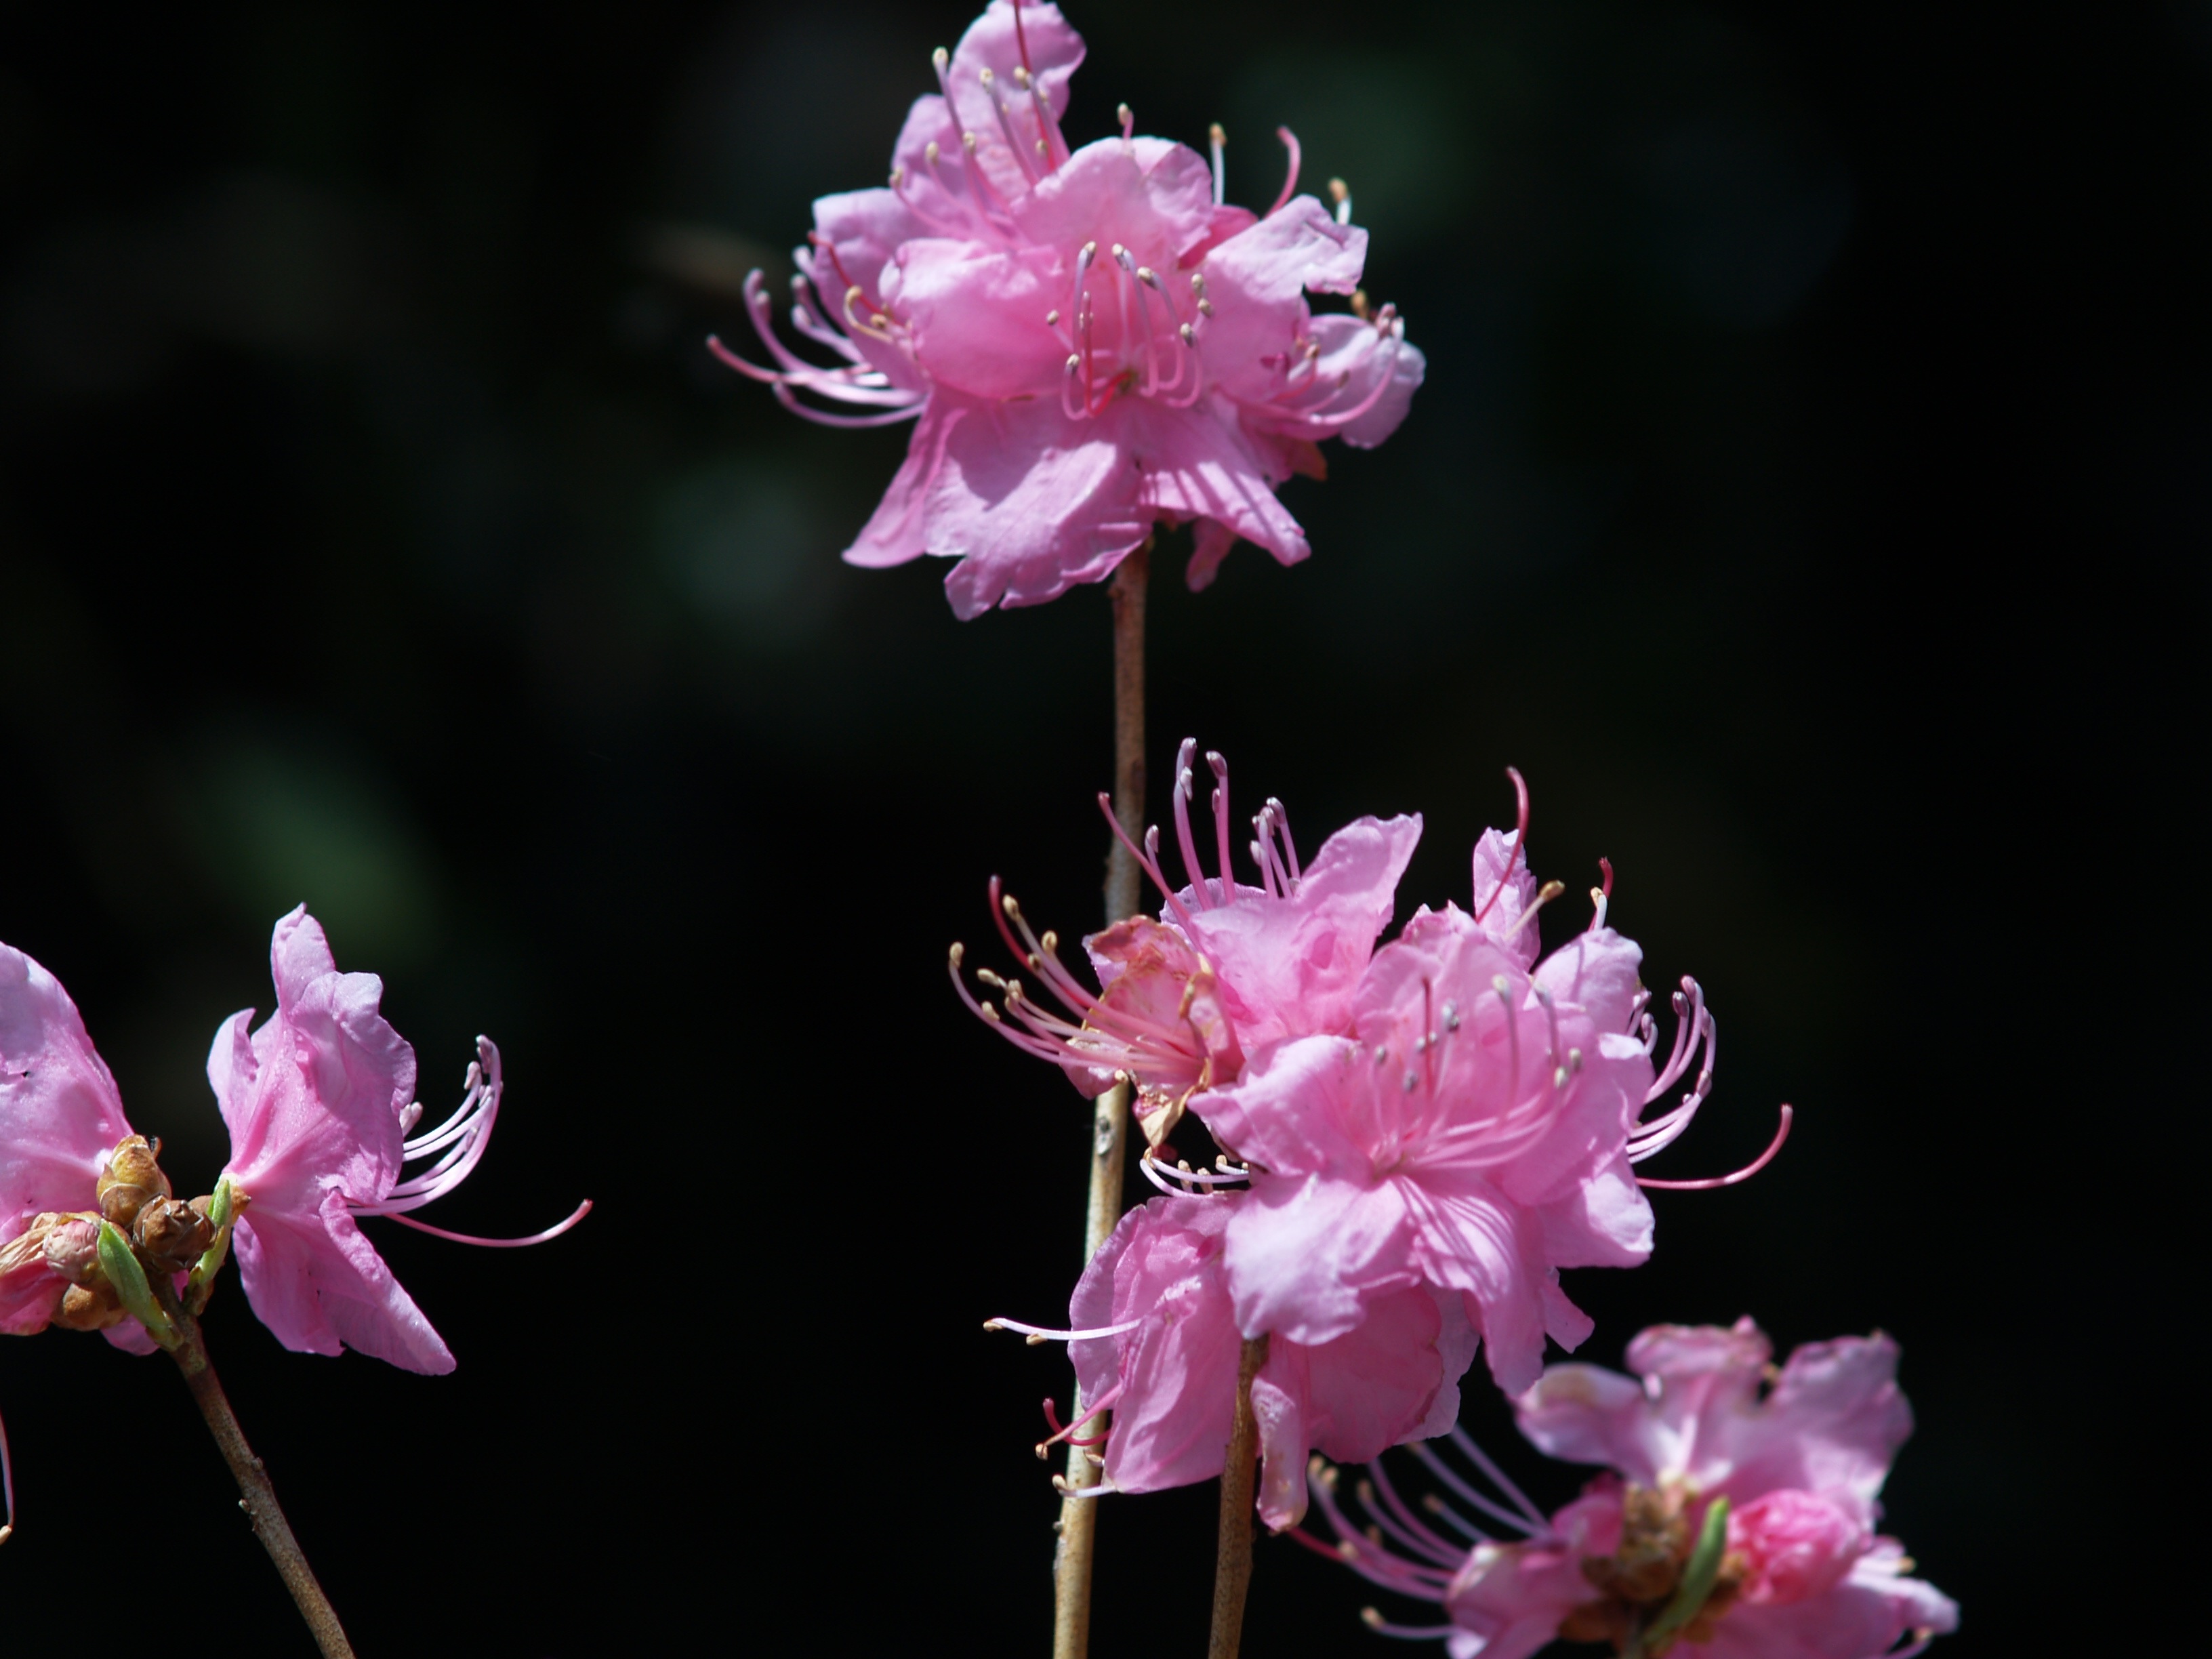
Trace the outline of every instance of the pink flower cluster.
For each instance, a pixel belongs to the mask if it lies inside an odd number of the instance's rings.
[[[1335,210],[1296,191],[1299,147],[1285,129],[1290,173],[1265,216],[1229,204],[1218,129],[1211,162],[1183,145],[1136,135],[1125,106],[1120,135],[1072,149],[1059,126],[1084,44],[1053,4],[993,0],[951,53],[935,54],[940,93],[917,99],[897,139],[888,186],[822,198],[793,284],[792,328],[837,360],[827,368],[802,361],[777,336],[759,272],[746,285],[751,319],[774,367],[758,367],[710,341],[722,362],[764,383],[793,411],[832,425],[917,420],[907,459],[846,558],[859,566],[893,566],[927,553],[959,558],[946,588],[959,616],[1048,600],[1074,584],[1104,579],[1157,524],[1197,526],[1188,580],[1202,588],[1239,537],[1292,563],[1310,552],[1304,532],[1273,493],[1291,473],[1322,474],[1320,439],[1377,445],[1402,421],[1425,366],[1391,307],[1370,309],[1358,289],[1366,246],[1340,184]],[[1352,310],[1313,315],[1307,292],[1352,296]],[[801,402],[800,393],[866,412],[830,414]]]
[[[1351,1523],[1330,1470],[1319,1481],[1322,1504],[1340,1538],[1334,1553],[1378,1585],[1443,1606],[1452,1623],[1421,1630],[1369,1621],[1391,1634],[1446,1638],[1454,1659],[1522,1659],[1556,1638],[1604,1642],[1655,1658],[1670,1650],[1705,1659],[1904,1659],[1959,1623],[1957,1605],[1919,1578],[1897,1540],[1878,1534],[1879,1492],[1912,1418],[1895,1381],[1898,1348],[1887,1337],[1847,1338],[1801,1346],[1775,1371],[1769,1341],[1747,1318],[1731,1328],[1658,1326],[1641,1333],[1627,1349],[1632,1377],[1581,1364],[1553,1366],[1516,1404],[1522,1433],[1549,1455],[1607,1468],[1577,1500],[1547,1518],[1464,1434],[1453,1437],[1505,1497],[1502,1504],[1485,1495],[1424,1446],[1418,1453],[1453,1494],[1484,1515],[1479,1522],[1433,1497],[1425,1506],[1455,1536],[1446,1538],[1402,1499],[1378,1464],[1358,1492],[1372,1530]],[[1702,1579],[1696,1564],[1701,1534],[1711,1538]]]
[[[1603,889],[1587,928],[1541,957],[1534,920],[1561,885],[1539,886],[1525,867],[1527,793],[1515,832],[1486,831],[1474,852],[1474,910],[1419,908],[1395,939],[1378,946],[1421,827],[1418,817],[1362,818],[1336,833],[1302,865],[1281,803],[1270,799],[1254,820],[1256,886],[1232,876],[1227,765],[1210,754],[1218,875],[1206,874],[1191,825],[1196,745],[1185,743],[1176,769],[1175,820],[1188,882],[1171,887],[1159,866],[1158,830],[1135,854],[1167,897],[1161,918],[1122,921],[1085,941],[1102,988],[1089,992],[994,887],[994,910],[1010,945],[1066,1012],[1041,1007],[1019,981],[980,974],[1004,1009],[967,991],[954,950],[954,982],[977,1012],[1023,1048],[1060,1065],[1086,1094],[1128,1079],[1147,1138],[1143,1170],[1166,1195],[1127,1217],[1078,1287],[1067,1332],[1086,1413],[1116,1413],[1102,1457],[1112,1488],[1143,1492],[1218,1474],[1241,1340],[1268,1336],[1272,1347],[1253,1396],[1265,1454],[1260,1508],[1278,1528],[1304,1514],[1308,1449],[1352,1462],[1451,1424],[1458,1383],[1480,1340],[1498,1384],[1516,1392],[1536,1382],[1547,1336],[1571,1350],[1592,1328],[1559,1287],[1561,1268],[1640,1263],[1652,1249],[1652,1215],[1632,1167],[1682,1133],[1710,1090],[1713,1021],[1693,981],[1674,1001],[1680,1026],[1662,1063],[1634,944],[1607,926]],[[1212,1170],[1192,1170],[1165,1143],[1188,1112],[1225,1152]],[[1680,1102],[1650,1121],[1642,1114],[1686,1079],[1705,1054]]]

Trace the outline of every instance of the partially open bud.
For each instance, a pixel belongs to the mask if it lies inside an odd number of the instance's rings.
[[[73,1286],[64,1292],[52,1322],[58,1327],[82,1331],[99,1331],[119,1323],[129,1316],[112,1286],[103,1278],[88,1285]]]
[[[156,1197],[147,1200],[138,1212],[131,1234],[146,1266],[157,1273],[185,1272],[195,1264],[213,1239],[215,1229],[210,1218],[195,1206],[168,1197]]]
[[[98,1200],[101,1215],[119,1228],[128,1229],[134,1224],[141,1208],[149,1199],[171,1197],[172,1187],[158,1164],[160,1141],[133,1134],[118,1143],[97,1182]]]
[[[100,1216],[86,1213],[41,1216],[33,1226],[35,1231],[45,1223],[42,1246],[47,1264],[76,1287],[101,1281],[98,1255]]]

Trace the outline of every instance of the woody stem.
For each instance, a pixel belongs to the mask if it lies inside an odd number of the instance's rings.
[[[1207,1659],[1237,1659],[1252,1562],[1257,1433],[1251,1399],[1252,1382],[1267,1358],[1269,1339],[1265,1335],[1243,1341],[1240,1353],[1235,1413],[1221,1486],[1215,1588]]]
[[[241,1506],[282,1577],[326,1659],[353,1659],[353,1651],[334,1611],[320,1588],[286,1519],[262,1462],[249,1447],[211,1364],[197,1321],[185,1316],[177,1322],[182,1339],[171,1352],[241,1491]]]
[[[1122,562],[1109,586],[1114,633],[1115,752],[1113,804],[1115,817],[1130,841],[1141,836],[1144,809],[1144,624],[1151,537]],[[1071,1495],[1063,1498],[1054,1571],[1055,1595],[1053,1659],[1086,1659],[1097,1510],[1096,1499]],[[1129,1086],[1123,1083],[1103,1092],[1095,1103],[1084,1257],[1086,1265],[1109,1236],[1121,1216],[1129,1122]],[[1136,914],[1139,900],[1139,872],[1134,858],[1117,837],[1109,853],[1104,889],[1107,923]],[[1066,1478],[1069,1488],[1089,1488],[1100,1478],[1085,1448],[1070,1446]],[[1108,1419],[1103,1413],[1096,1419],[1090,1437],[1103,1437]]]

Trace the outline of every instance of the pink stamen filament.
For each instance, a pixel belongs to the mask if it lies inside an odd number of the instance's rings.
[[[1516,797],[1516,830],[1507,863],[1490,898],[1476,914],[1474,920],[1479,925],[1496,904],[1511,878],[1515,866],[1523,855],[1529,820],[1529,799],[1525,781],[1516,768],[1509,766],[1506,772],[1514,787]]]
[[[1385,1530],[1407,1547],[1449,1570],[1456,1570],[1467,1553],[1440,1536],[1415,1516],[1397,1493],[1380,1458],[1368,1466],[1374,1488],[1383,1502],[1381,1508],[1367,1504],[1368,1511]],[[1363,1487],[1359,1494],[1364,1503],[1367,1493]]]
[[[1649,1188],[1683,1191],[1711,1190],[1738,1184],[1755,1176],[1774,1159],[1789,1137],[1794,1115],[1793,1108],[1785,1103],[1780,1109],[1780,1120],[1776,1133],[1765,1150],[1753,1162],[1726,1176],[1694,1181],[1677,1181],[1637,1177],[1638,1186]]]
[[[1231,859],[1230,805],[1228,790],[1229,778],[1226,760],[1216,751],[1207,751],[1206,757],[1217,781],[1212,803],[1216,822],[1218,860],[1220,874],[1220,896],[1224,906],[1235,898]]]
[[[1055,1401],[1048,1397],[1042,1401],[1042,1410],[1048,1426],[1053,1432],[1043,1446],[1063,1441],[1073,1447],[1085,1448],[1103,1444],[1109,1437],[1107,1431],[1090,1437],[1079,1437],[1074,1431],[1110,1405],[1125,1389],[1118,1386],[1082,1415],[1063,1427],[1059,1421]]]
[[[1157,828],[1147,829],[1146,848],[1139,848],[1124,831],[1114,812],[1110,793],[1101,792],[1097,799],[1116,839],[1127,848],[1143,871],[1164,895],[1166,902],[1188,931],[1195,929],[1195,920],[1180,902],[1174,890],[1168,885],[1157,861]]]
[[[594,1201],[586,1199],[564,1220],[536,1234],[520,1237],[495,1239],[463,1234],[425,1224],[398,1212],[354,1211],[355,1215],[380,1214],[401,1224],[451,1242],[487,1248],[518,1248],[538,1244],[562,1235],[576,1225],[592,1212]]]
[[[1281,210],[1289,204],[1294,195],[1301,164],[1301,151],[1298,141],[1287,126],[1279,126],[1276,135],[1288,152],[1286,178],[1267,217]]]
[[[1551,1522],[1465,1431],[1455,1425],[1449,1432],[1455,1447],[1477,1466],[1478,1469],[1500,1490],[1526,1519],[1501,1518],[1534,1536],[1549,1536],[1552,1531]]]
[[[13,1534],[14,1501],[11,1459],[3,1422],[0,1422],[0,1543],[3,1543]]]

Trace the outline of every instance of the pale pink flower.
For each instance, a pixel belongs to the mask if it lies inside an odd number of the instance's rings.
[[[422,1111],[415,1100],[416,1055],[378,1011],[383,985],[375,975],[338,972],[321,927],[300,907],[276,923],[270,952],[277,1010],[255,1031],[247,1009],[220,1026],[208,1060],[208,1075],[231,1136],[231,1157],[224,1170],[240,1205],[234,1243],[246,1292],[257,1315],[288,1348],[334,1355],[345,1346],[418,1372],[443,1373],[454,1366],[449,1351],[357,1226],[356,1218],[382,1215],[440,1237],[480,1244],[526,1244],[557,1236],[588,1213],[588,1201],[558,1225],[524,1240],[473,1239],[416,1222],[408,1213],[456,1187],[482,1158],[498,1111],[503,1089],[497,1048],[481,1037],[461,1106],[440,1127],[410,1137]],[[402,1180],[404,1164],[432,1159],[418,1175]]]
[[[0,1334],[33,1334],[50,1325],[70,1285],[84,1281],[97,1257],[97,1182],[116,1142],[131,1134],[112,1076],[92,1044],[77,1010],[58,980],[34,959],[9,945],[0,945]],[[0,1540],[13,1526],[12,1479],[4,1428],[0,1428]],[[143,1334],[135,1323],[105,1333],[119,1346],[137,1349]]]
[[[1234,1409],[1241,1342],[1221,1262],[1228,1218],[1247,1198],[1227,1193],[1159,1197],[1126,1215],[1079,1281],[1069,1310],[1073,1328],[1058,1332],[1000,1319],[994,1327],[1070,1340],[1082,1410],[1051,1438],[1097,1445],[1079,1431],[1104,1412],[1113,1413],[1103,1446],[1103,1485],[1085,1491],[1149,1492],[1208,1480],[1222,1474]],[[1380,1301],[1358,1332],[1324,1345],[1303,1345],[1277,1334],[1251,1388],[1262,1462],[1255,1504],[1273,1529],[1294,1525],[1305,1513],[1307,1459],[1314,1449],[1341,1460],[1374,1457],[1389,1446],[1442,1431],[1458,1414],[1458,1381],[1473,1358],[1476,1340],[1453,1298],[1416,1288]]]
[[[97,1235],[98,1181],[117,1143],[131,1134],[113,1078],[91,1042],[77,1009],[54,975],[23,952],[0,944],[0,1334],[32,1334],[46,1328],[70,1285],[82,1283],[91,1270],[88,1250]],[[135,1352],[152,1352],[153,1344],[136,1322],[124,1322],[102,1332],[112,1344]]]
[[[1292,473],[1324,470],[1315,443],[1331,435],[1371,447],[1402,420],[1425,367],[1391,307],[1370,313],[1358,291],[1367,243],[1341,193],[1334,212],[1295,191],[1299,151],[1286,130],[1290,174],[1265,217],[1226,204],[1220,140],[1212,162],[1181,144],[1136,136],[1125,107],[1121,135],[1071,150],[1058,125],[1084,45],[1054,6],[993,0],[952,52],[936,55],[940,91],[914,104],[895,149],[889,186],[823,198],[794,281],[791,326],[838,360],[828,368],[803,362],[777,338],[759,272],[747,282],[750,315],[775,366],[760,368],[709,342],[724,362],[772,386],[792,410],[829,424],[869,425],[918,417],[907,459],[846,558],[865,567],[898,564],[926,553],[959,558],[946,588],[958,615],[1051,599],[1075,583],[1103,580],[1158,524],[1198,524],[1188,580],[1202,588],[1240,536],[1290,564],[1310,551],[1304,532],[1273,493]],[[1314,316],[1307,292],[1352,295],[1353,311]],[[809,408],[800,392],[866,412],[840,415]]]
[[[76,1008],[58,981],[35,960],[8,945],[0,945],[0,1243],[17,1237],[40,1212],[76,1212],[93,1207],[97,1179],[116,1143],[131,1133],[112,1076],[93,1047]]]
[[[1125,1076],[1136,1085],[1136,1116],[1156,1147],[1195,1097],[1237,1080],[1249,1054],[1293,1036],[1349,1030],[1355,991],[1394,909],[1395,889],[1421,832],[1419,816],[1358,819],[1329,836],[1310,864],[1301,865],[1282,804],[1271,797],[1255,817],[1249,849],[1262,878],[1257,887],[1237,882],[1230,870],[1231,811],[1226,761],[1209,751],[1218,876],[1208,877],[1191,827],[1195,741],[1185,740],[1178,757],[1173,814],[1188,882],[1176,889],[1161,869],[1157,828],[1131,853],[1166,897],[1160,920],[1129,918],[1083,940],[1102,989],[1094,994],[1057,961],[1055,935],[1036,936],[993,881],[993,913],[1008,945],[1066,1012],[1039,1006],[1019,983],[982,972],[985,985],[1005,994],[1005,1011],[975,1001],[958,976],[963,953],[953,949],[953,981],[970,1006],[1023,1049],[1060,1065],[1085,1094],[1094,1096]]]
[[[1555,1365],[1517,1404],[1523,1432],[1551,1455],[1611,1467],[1582,1497],[1547,1521],[1507,1482],[1515,1508],[1495,1504],[1424,1448],[1417,1449],[1455,1496],[1482,1511],[1480,1522],[1434,1499],[1428,1507],[1456,1537],[1437,1534],[1387,1490],[1381,1505],[1367,1488],[1359,1496],[1399,1552],[1386,1550],[1349,1524],[1323,1487],[1340,1555],[1376,1583],[1444,1606],[1454,1623],[1425,1630],[1382,1626],[1395,1634],[1448,1636],[1455,1659],[1521,1659],[1555,1637],[1626,1646],[1641,1637],[1674,1599],[1692,1546],[1716,1498],[1729,1503],[1718,1571],[1711,1593],[1671,1632],[1641,1643],[1641,1651],[1713,1659],[1867,1659],[1916,1652],[1959,1622],[1956,1604],[1917,1577],[1897,1540],[1876,1534],[1879,1490],[1911,1420],[1894,1379],[1898,1350],[1887,1338],[1844,1339],[1800,1347],[1768,1382],[1770,1345],[1747,1319],[1731,1328],[1654,1327],[1630,1346],[1634,1378],[1581,1364]],[[1454,1436],[1498,1483],[1504,1478],[1463,1435]],[[1501,1518],[1523,1538],[1500,1537],[1488,1530]]]

